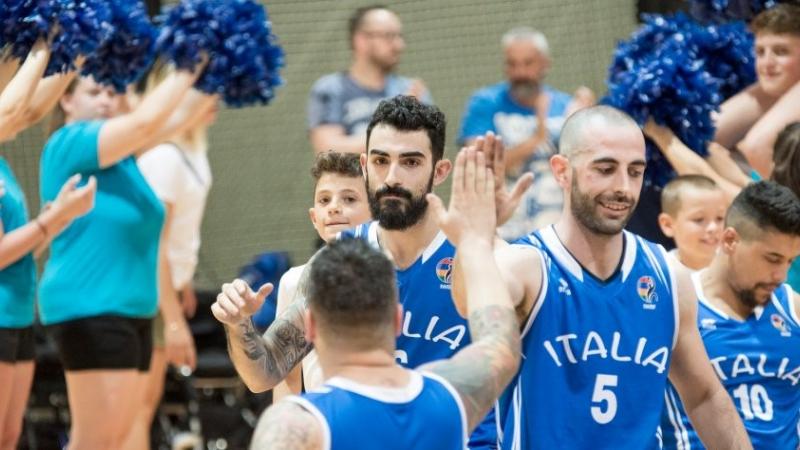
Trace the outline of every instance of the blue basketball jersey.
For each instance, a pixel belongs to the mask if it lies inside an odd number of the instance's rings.
[[[608,280],[602,281],[585,271],[564,246],[551,226],[535,232],[514,244],[537,247],[542,258],[543,284],[535,305],[522,329],[522,362],[518,374],[500,398],[497,409],[502,449],[646,449],[659,448],[657,433],[672,350],[677,336],[678,310],[674,276],[663,248],[628,232],[623,232],[624,246],[619,268]]]
[[[409,371],[411,379],[407,387],[398,389],[382,388],[364,385],[345,378],[335,377],[329,380],[322,386],[299,397],[293,396],[287,399],[296,403],[314,415],[320,423],[323,431],[323,450],[381,449],[386,450],[405,450],[409,449],[430,450],[463,450],[466,445],[466,416],[460,398],[452,386],[445,380],[432,374]]]
[[[799,429],[800,415],[800,324],[792,302],[791,288],[785,283],[774,292],[770,302],[756,309],[744,322],[730,317],[710,303],[703,295],[699,273],[694,273],[693,278],[699,302],[697,324],[713,368],[733,400],[755,449],[796,449],[800,447]],[[662,415],[661,426],[665,449],[705,449],[691,424],[675,389],[670,385],[665,392],[665,409]]]
[[[425,363],[448,358],[471,342],[467,321],[457,313],[451,295],[451,274],[455,248],[446,238],[444,234],[440,232],[417,261],[404,270],[397,269],[396,274],[399,297],[399,301],[403,308],[403,322],[401,334],[397,340],[396,361],[407,368],[416,368]],[[496,428],[493,409],[485,419],[472,434],[469,447],[474,450],[496,448]],[[372,221],[341,233],[340,239],[353,238],[366,240],[376,248],[380,247],[378,240],[378,221]]]

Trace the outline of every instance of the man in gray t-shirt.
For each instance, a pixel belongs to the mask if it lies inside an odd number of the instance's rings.
[[[374,7],[358,8],[350,20],[349,29],[353,60],[348,70],[322,76],[312,87],[307,110],[310,139],[315,153],[331,150],[358,153],[365,152],[365,130],[376,107],[381,100],[403,94],[416,96],[426,103],[431,103],[430,95],[423,83],[419,80],[399,76],[392,73],[405,46],[402,33],[402,25],[396,14],[386,8]]]

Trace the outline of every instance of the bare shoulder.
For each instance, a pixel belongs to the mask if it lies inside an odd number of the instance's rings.
[[[323,433],[319,421],[308,411],[296,403],[289,401],[281,401],[265,411],[258,423],[249,449],[254,450],[268,449],[273,450],[317,450],[323,448]]]
[[[517,271],[525,271],[530,268],[537,269],[541,268],[541,250],[532,245],[510,244],[499,239],[495,241],[495,256],[502,269],[503,267]]]
[[[535,304],[536,299],[539,295],[543,282],[543,259],[541,250],[533,246],[512,244],[501,242],[495,242],[495,258],[518,313],[521,318],[525,318]]]
[[[696,310],[697,299],[691,270],[684,265],[670,257],[668,261],[672,268],[674,275],[680,311],[682,316],[687,312],[691,313]]]

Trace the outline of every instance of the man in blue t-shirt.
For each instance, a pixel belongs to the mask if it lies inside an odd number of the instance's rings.
[[[352,53],[352,62],[348,70],[325,75],[316,81],[312,87],[307,107],[307,116],[310,140],[315,153],[329,151],[361,153],[365,152],[366,136],[365,131],[372,115],[380,101],[401,94],[414,96],[429,104],[431,100],[428,90],[421,80],[398,76],[393,73],[405,47],[401,21],[395,13],[382,6],[370,6],[357,9],[349,20],[349,34]]]
[[[467,145],[490,130],[503,138],[506,150],[505,157],[509,183],[513,183],[526,171],[534,174],[534,186],[526,192],[521,205],[509,221],[499,229],[501,236],[506,239],[515,239],[543,226],[554,222],[560,214],[562,203],[561,191],[550,172],[549,159],[555,152],[560,130],[566,118],[576,110],[594,103],[594,94],[586,87],[579,88],[573,97],[544,84],[543,80],[550,66],[550,58],[548,42],[542,33],[527,27],[520,27],[509,30],[501,39],[504,53],[506,81],[482,88],[473,94],[467,104],[459,134],[459,144]]]

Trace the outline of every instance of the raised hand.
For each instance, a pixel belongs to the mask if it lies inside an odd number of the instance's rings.
[[[573,94],[571,102],[567,105],[565,117],[568,117],[575,112],[579,110],[596,104],[596,95],[591,89],[585,86],[579,86]]]
[[[495,189],[493,176],[485,161],[486,155],[470,147],[461,150],[456,159],[449,208],[445,208],[440,198],[434,194],[427,194],[427,198],[432,209],[436,222],[452,243],[457,247],[468,241],[479,241],[491,243],[494,238],[496,226],[494,196]]]
[[[488,131],[485,136],[476,139],[472,146],[475,150],[484,154],[487,167],[491,168],[494,181],[496,217],[497,226],[504,224],[513,214],[520,202],[523,195],[533,182],[533,173],[527,172],[520,176],[510,191],[506,187],[505,153],[502,138]]]
[[[656,124],[652,117],[647,120],[644,126],[642,132],[649,138],[662,150],[670,143],[675,136],[672,130],[668,127]]]
[[[263,285],[255,293],[244,280],[237,279],[230,283],[226,283],[222,285],[222,290],[218,295],[216,300],[211,307],[212,313],[216,319],[225,324],[230,325],[236,325],[248,319],[259,310],[263,304],[266,298],[273,291],[273,286],[270,282]]]

